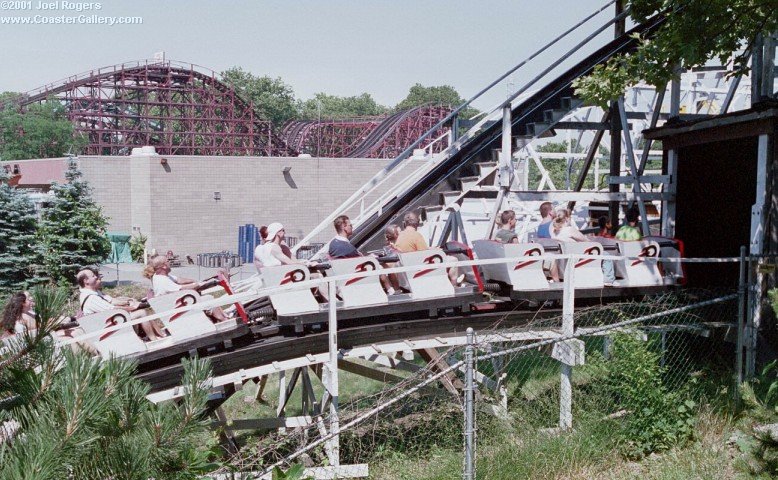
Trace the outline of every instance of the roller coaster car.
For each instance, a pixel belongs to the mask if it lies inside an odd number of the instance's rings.
[[[373,255],[352,258],[331,260],[329,266],[330,273],[335,276],[357,274],[351,278],[337,282],[338,294],[336,301],[338,320],[350,323],[360,320],[393,317],[398,317],[415,312],[422,312],[426,315],[436,317],[449,310],[469,309],[471,304],[484,300],[479,286],[468,285],[455,288],[450,284],[445,268],[429,268],[398,274],[400,282],[408,292],[387,296],[381,286],[379,276],[367,276],[358,274],[377,270],[381,262]],[[319,325],[328,322],[329,303],[319,304],[310,289],[304,288],[269,295],[278,324],[285,327],[294,327],[295,331],[302,332],[307,325]],[[262,273],[264,287],[279,286],[302,282],[309,279],[310,273],[307,267],[300,265],[285,265],[263,268]],[[397,261],[399,266],[428,265],[446,262],[446,252],[440,248],[416,252],[400,253],[390,261]]]
[[[140,358],[150,351],[164,349],[174,343],[174,338],[170,337],[153,342],[143,342],[130,326],[112,331],[106,331],[100,335],[84,340],[96,349],[103,358],[107,358],[112,355],[120,357]],[[110,327],[116,326],[130,321],[130,314],[124,310],[116,309],[99,312],[79,318],[78,323],[86,333],[100,332],[106,330]]]
[[[647,237],[640,241],[628,242],[598,237],[594,237],[591,242],[562,242],[551,239],[539,239],[534,243],[504,244],[491,240],[478,240],[474,242],[473,249],[479,259],[520,258],[516,263],[481,265],[486,281],[500,282],[514,300],[530,300],[534,301],[561,298],[562,284],[549,282],[543,269],[543,261],[532,258],[547,254],[575,254],[584,256],[576,261],[574,279],[577,297],[582,298],[590,297],[599,298],[607,296],[624,296],[655,293],[675,285],[682,285],[685,280],[682,264],[675,262],[657,263],[656,258],[679,258],[683,256],[683,243],[677,240],[660,237]],[[602,267],[603,259],[585,257],[601,255],[625,256],[634,258],[613,260],[617,281],[616,286],[605,288]],[[563,275],[567,260],[561,258],[558,262],[560,279],[564,281]]]

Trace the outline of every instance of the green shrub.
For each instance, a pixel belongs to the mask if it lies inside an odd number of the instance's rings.
[[[650,453],[666,450],[676,445],[684,443],[693,437],[696,421],[696,403],[681,392],[671,392],[663,381],[664,368],[659,365],[659,354],[651,350],[651,343],[640,339],[635,334],[620,334],[614,337],[612,359],[605,364],[609,374],[606,381],[607,387],[617,404],[626,413],[623,427],[619,433],[623,452],[629,458],[640,458]]]
[[[139,233],[130,239],[130,251],[133,261],[138,262],[143,262],[144,251],[145,247],[148,237],[142,234],[143,233]]]

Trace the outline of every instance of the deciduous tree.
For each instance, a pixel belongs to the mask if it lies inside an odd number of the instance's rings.
[[[370,94],[366,93],[356,96],[342,97],[320,93],[315,94],[313,98],[305,101],[299,101],[297,106],[298,110],[299,118],[303,120],[336,119],[383,115],[388,112],[388,108],[377,103]]]
[[[74,131],[72,123],[67,119],[64,106],[56,100],[49,100],[39,104],[32,104],[22,109],[18,108],[13,102],[6,103],[4,108],[0,111],[0,159],[8,160],[61,157],[68,153],[76,153],[85,143],[84,139],[74,137]],[[14,95],[7,95],[11,99]]]
[[[774,0],[626,0],[632,20],[641,23],[660,13],[667,17],[652,37],[639,37],[640,45],[634,53],[615,56],[605,64],[596,67],[592,74],[577,81],[575,85],[577,93],[591,103],[603,106],[623,93],[626,88],[643,80],[652,85],[661,86],[674,77],[676,65],[684,70],[703,65],[715,59],[722,65],[727,65],[731,74],[748,72],[748,57],[756,37],[778,31],[778,6]]]
[[[257,76],[239,67],[233,67],[221,73],[223,81],[234,88],[243,99],[252,103],[255,111],[260,117],[270,121],[277,127],[296,116],[294,93],[292,87],[283,82],[280,77],[274,78],[267,76]]]
[[[394,107],[396,111],[408,109],[427,104],[445,105],[453,108],[457,107],[466,101],[460,97],[458,92],[451,86],[447,85],[426,87],[418,83],[411,87],[407,96]],[[479,111],[469,106],[460,113],[460,118],[467,119],[477,114]]]

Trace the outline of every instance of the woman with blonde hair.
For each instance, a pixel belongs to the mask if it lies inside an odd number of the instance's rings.
[[[551,229],[553,238],[560,241],[575,241],[580,242],[589,241],[589,239],[576,228],[571,222],[571,216],[570,211],[566,209],[562,209],[557,212],[552,223]]]

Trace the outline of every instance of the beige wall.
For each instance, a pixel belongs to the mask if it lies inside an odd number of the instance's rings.
[[[287,235],[301,238],[369,179],[389,161],[381,159],[345,159],[171,156],[103,157],[82,156],[80,164],[86,179],[92,184],[96,201],[103,206],[105,214],[111,218],[111,230],[126,232],[140,231],[149,237],[149,246],[162,252],[172,250],[180,255],[227,250],[237,252],[238,226],[250,223],[261,225],[280,220],[286,227]],[[334,233],[329,229],[316,240],[327,241]],[[221,200],[214,200],[214,192],[220,192]],[[292,167],[286,178],[283,169]],[[167,165],[161,164],[161,158],[167,159]]]

